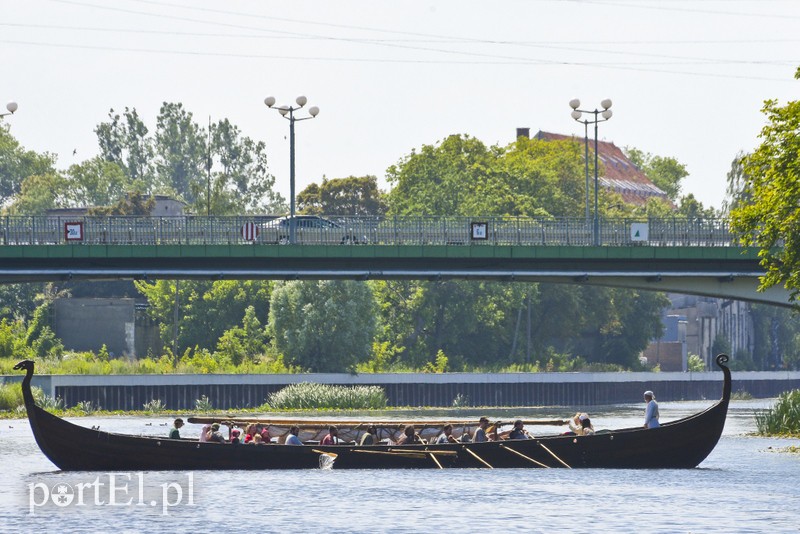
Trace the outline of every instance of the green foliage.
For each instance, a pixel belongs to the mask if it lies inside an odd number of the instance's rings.
[[[681,181],[689,174],[684,165],[678,162],[675,158],[669,157],[656,156],[631,147],[626,147],[625,152],[627,156],[652,182],[666,193],[671,200],[676,201],[680,193],[681,185]]]
[[[315,372],[338,372],[355,370],[358,363],[367,360],[376,330],[375,301],[369,286],[365,282],[328,280],[287,282],[277,286],[273,293],[270,305],[269,326],[275,349],[294,365]]]
[[[297,206],[300,213],[320,215],[365,216],[370,215],[380,215],[386,212],[386,205],[378,188],[376,176],[367,176],[359,177],[351,176],[349,177],[329,180],[323,177],[322,184],[312,183],[297,195]]]
[[[61,358],[64,352],[64,347],[60,339],[56,337],[54,332],[50,328],[49,326],[45,326],[41,331],[38,337],[31,342],[31,349],[34,355],[40,358]]]
[[[75,409],[84,413],[88,415],[100,410],[100,407],[95,405],[90,401],[80,401],[75,405]]]
[[[782,393],[778,398],[777,403],[771,408],[761,412],[756,413],[755,417],[758,433],[762,435],[784,435],[789,434],[796,435],[800,435],[800,390],[793,390],[791,391]]]
[[[121,198],[115,203],[109,206],[100,206],[89,209],[89,215],[96,216],[150,216],[153,212],[155,205],[155,197],[151,196],[148,197],[137,190],[129,193],[125,197]]]
[[[414,151],[387,170],[387,181],[394,186],[388,196],[389,212],[393,214],[438,215],[497,215],[555,216],[581,213],[585,191],[583,166],[579,144],[571,141],[546,141],[520,138],[507,147],[487,147],[479,140],[467,136],[451,135],[436,146],[424,145],[419,152]]]
[[[338,386],[304,382],[287,386],[276,392],[269,395],[265,408],[286,410],[299,409],[381,409],[386,408],[388,402],[384,389],[378,386]]]
[[[25,177],[21,184],[19,192],[14,196],[14,202],[7,208],[7,215],[44,215],[48,209],[65,207],[67,201],[64,196],[68,188],[66,181],[61,175],[55,172],[32,175]]]
[[[46,394],[44,392],[40,387],[32,387],[32,393],[36,404],[40,407],[49,411],[64,409],[64,403],[62,397],[53,397]]]
[[[15,382],[13,383],[6,383],[0,384],[0,411],[11,411],[15,410],[24,403],[21,386],[21,382]]]
[[[23,182],[31,176],[50,177],[55,175],[54,167],[56,158],[53,154],[39,154],[33,151],[25,150],[20,144],[10,133],[10,128],[8,124],[0,123],[0,205],[6,205],[9,199],[21,192]]]
[[[22,283],[18,284],[4,284],[0,285],[0,318],[28,320],[31,318],[38,304],[37,300],[40,294],[44,291],[45,284],[41,283]]]
[[[126,108],[122,115],[110,110],[108,122],[101,123],[96,129],[102,160],[118,165],[127,180],[126,190],[137,190],[149,195],[157,193],[173,195],[189,204],[189,211],[201,214],[227,215],[247,213],[280,211],[283,207],[283,198],[273,190],[275,180],[268,170],[265,144],[241,135],[240,129],[225,119],[211,125],[211,144],[208,143],[209,131],[195,122],[191,113],[184,109],[182,104],[164,102],[157,115],[155,132],[152,136],[135,109]]]
[[[705,371],[705,364],[702,358],[695,354],[689,354],[687,360],[687,366],[689,372],[701,372]]]
[[[95,157],[68,167],[64,193],[70,205],[77,206],[108,206],[114,204],[124,197],[127,192],[137,189],[134,184],[116,162],[106,160],[101,157]]]
[[[166,404],[159,399],[153,399],[143,404],[143,411],[153,414],[157,414],[166,411]]]
[[[471,406],[469,397],[460,393],[459,392],[453,400],[451,404],[453,408],[465,408]]]
[[[10,358],[18,356],[23,357],[27,357],[27,353],[29,349],[26,344],[27,338],[27,331],[25,324],[22,320],[15,320],[11,321],[5,318],[0,321],[0,358]]]
[[[742,244],[759,249],[761,264],[768,271],[761,281],[762,289],[782,283],[791,293],[792,299],[796,301],[800,291],[800,199],[800,106],[800,100],[792,101],[781,107],[776,100],[767,100],[762,110],[768,121],[760,133],[761,143],[752,153],[743,157],[744,177],[743,196],[730,214],[732,230],[737,233]],[[800,79],[800,67],[794,77]]]
[[[195,410],[199,412],[211,412],[213,409],[213,404],[206,395],[202,395],[199,399],[196,399],[195,404]]]
[[[434,362],[428,362],[423,369],[423,372],[428,373],[438,373],[440,374],[446,372],[448,369],[448,359],[444,352],[441,349],[437,352],[436,357]]]
[[[178,288],[179,324],[177,342],[178,348],[197,346],[208,349],[217,348],[220,339],[227,330],[243,325],[248,335],[256,335],[251,342],[256,345],[265,342],[264,334],[256,334],[253,319],[259,314],[266,323],[273,282],[260,280],[239,281],[226,280],[217,282],[203,281],[179,281]],[[136,281],[136,288],[147,298],[149,306],[148,313],[160,326],[161,339],[167,347],[172,345],[175,307],[176,281],[159,280],[155,282]],[[248,307],[253,307],[255,313],[245,320]],[[249,346],[244,352],[257,353],[260,349]]]

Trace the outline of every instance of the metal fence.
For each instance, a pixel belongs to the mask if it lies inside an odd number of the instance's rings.
[[[588,246],[594,243],[592,222],[582,218],[463,217],[427,217],[397,216],[375,217],[304,217],[295,218],[295,242],[299,245],[346,245],[369,244],[379,245],[526,246]],[[118,245],[177,245],[284,244],[289,242],[288,218],[269,216],[206,217],[202,216],[142,217],[115,216],[107,217],[7,216],[0,219],[1,244],[6,246],[25,245],[87,244]],[[736,246],[735,237],[730,233],[727,221],[722,219],[670,219],[606,219],[600,221],[600,244],[608,246]]]

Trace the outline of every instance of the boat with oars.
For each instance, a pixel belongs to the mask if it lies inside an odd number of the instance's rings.
[[[332,468],[337,469],[456,468],[693,468],[700,464],[714,449],[723,431],[731,392],[731,374],[727,364],[729,357],[721,353],[715,360],[723,373],[722,398],[702,412],[649,429],[640,426],[600,432],[584,436],[559,434],[535,436],[529,439],[489,441],[476,443],[457,440],[453,443],[392,445],[400,428],[411,423],[424,434],[443,422],[434,421],[402,422],[266,420],[262,424],[271,426],[276,435],[294,425],[305,429],[300,436],[314,442],[301,445],[288,445],[280,443],[239,445],[162,437],[126,435],[82,427],[51,414],[36,404],[31,390],[34,362],[27,360],[19,362],[14,368],[27,372],[21,385],[29,422],[37,444],[50,461],[62,470],[112,471],[153,470],[252,470]],[[316,439],[329,423],[342,428],[344,437],[357,438],[371,423],[387,433],[374,445],[343,444],[320,445]],[[242,426],[259,421],[244,417],[239,419],[223,418],[220,422]],[[467,435],[474,427],[456,422],[453,435]]]

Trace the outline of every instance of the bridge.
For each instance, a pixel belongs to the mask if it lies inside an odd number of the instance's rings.
[[[581,218],[542,219],[509,217],[296,217],[295,243],[288,243],[288,219],[263,216],[221,217],[7,217],[0,219],[0,282],[131,279],[284,279],[408,279],[441,280],[455,279],[561,283],[620,287],[694,294],[790,306],[789,292],[781,286],[758,292],[759,277],[763,275],[756,250],[738,247],[724,220],[646,219],[608,219],[600,222],[600,246],[594,245],[592,221]]]

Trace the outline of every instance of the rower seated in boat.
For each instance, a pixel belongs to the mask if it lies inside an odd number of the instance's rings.
[[[329,433],[321,440],[320,445],[334,445],[339,443],[338,432],[338,427],[332,424],[329,428]]]
[[[227,440],[225,438],[219,431],[220,427],[219,423],[213,423],[207,435],[206,440],[207,442],[226,443]]]
[[[299,438],[300,430],[298,426],[291,426],[285,440],[285,445],[304,445]]]
[[[443,428],[442,432],[436,440],[436,444],[453,443],[457,443],[456,438],[452,434],[453,428],[453,424],[447,423]]]
[[[571,431],[578,435],[590,435],[595,433],[594,429],[588,414],[584,413],[577,413],[568,422]]]
[[[424,444],[425,442],[419,435],[416,431],[414,425],[407,425],[404,429],[403,435],[399,439],[397,443],[399,445]]]
[[[500,438],[504,438],[510,440],[533,439],[533,438],[524,428],[523,421],[518,419],[514,423],[512,430],[506,432],[500,433]]]
[[[374,424],[370,424],[367,429],[365,433],[361,437],[360,444],[361,446],[368,445],[374,445],[377,440],[377,428]]]

